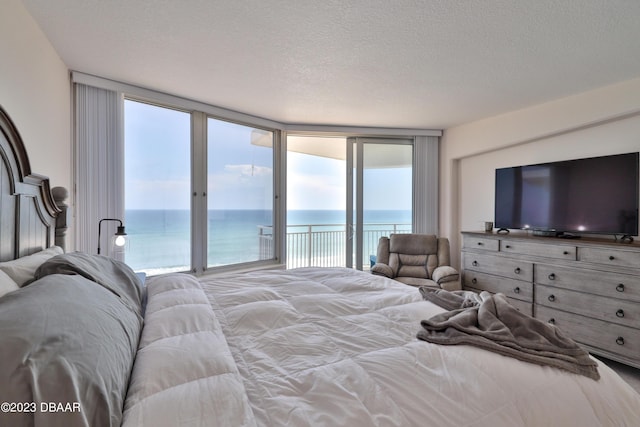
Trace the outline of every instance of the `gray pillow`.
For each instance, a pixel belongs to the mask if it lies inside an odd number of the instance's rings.
[[[0,263],[0,270],[5,273],[14,280],[17,285],[21,287],[29,283],[34,280],[34,276],[37,269],[42,263],[55,256],[63,253],[62,247],[54,246],[35,253],[34,254],[22,257],[15,260],[7,261]]]
[[[40,279],[0,299],[0,402],[34,402],[35,412],[0,413],[0,425],[35,425],[85,427],[120,426],[124,401],[142,326],[142,319],[116,295],[106,288],[79,275],[52,274]],[[51,402],[78,408],[78,411],[42,412],[39,406]]]

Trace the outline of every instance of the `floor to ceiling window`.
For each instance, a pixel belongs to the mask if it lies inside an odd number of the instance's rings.
[[[308,266],[336,267],[346,265],[347,236],[346,231],[346,138],[342,137],[288,136],[287,141],[287,229],[286,238],[287,264],[288,268]]]
[[[130,243],[125,253],[125,261],[136,270],[152,274],[173,271],[201,271],[208,268],[274,259],[273,215],[274,211],[274,132],[208,117],[205,121],[206,132],[200,135],[194,130],[194,114],[132,100],[125,100],[125,224]],[[197,171],[202,158],[192,153],[207,153],[203,173]],[[206,188],[201,194],[195,188]],[[198,204],[201,195],[205,202]]]
[[[129,241],[124,260],[136,271],[146,271],[150,273],[189,270],[191,264],[190,179],[191,145],[191,118],[189,113],[125,99],[125,223]]]
[[[209,118],[207,122],[207,163],[208,167],[207,188],[208,231],[207,262],[208,267],[243,263],[273,258],[273,210],[274,204],[273,147],[274,133],[269,131]]]

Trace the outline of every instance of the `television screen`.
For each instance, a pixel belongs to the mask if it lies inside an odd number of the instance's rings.
[[[622,234],[632,236],[638,235],[639,153],[624,154],[497,169],[495,181],[495,224],[496,228],[515,229],[527,229],[558,232]]]

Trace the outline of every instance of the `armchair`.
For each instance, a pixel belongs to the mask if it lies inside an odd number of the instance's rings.
[[[461,289],[458,271],[450,266],[450,257],[449,242],[447,238],[438,238],[434,235],[418,234],[391,234],[390,237],[380,237],[378,245],[376,263],[371,269],[372,274],[385,276],[411,286],[425,286],[450,290],[457,290]]]

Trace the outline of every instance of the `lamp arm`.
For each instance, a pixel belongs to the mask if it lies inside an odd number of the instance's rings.
[[[120,227],[124,226],[123,225],[122,221],[120,219],[108,218],[104,218],[99,221],[98,232],[98,241],[97,254],[100,254],[101,250],[100,244],[101,238],[101,226],[103,221],[116,221],[118,222]]]

